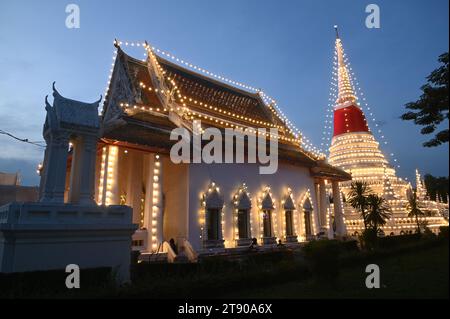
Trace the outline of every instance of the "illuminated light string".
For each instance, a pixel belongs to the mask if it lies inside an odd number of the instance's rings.
[[[334,51],[332,79],[330,88],[330,92],[328,100],[329,102],[327,112],[332,114],[326,114],[325,127],[323,134],[329,137],[323,137],[322,140],[330,142],[331,141],[332,125],[333,114],[334,106],[337,101],[337,89],[335,89],[339,87],[338,79],[337,58],[337,47]],[[350,72],[347,72],[348,78],[350,82],[353,92],[356,92],[356,98],[362,100],[364,105],[367,110],[367,114],[371,116],[372,123],[376,121],[363,93],[360,88],[354,73],[349,62],[346,54],[342,45],[340,45],[340,49],[341,49],[343,53],[344,63],[348,67]],[[387,142],[383,134],[377,123],[374,123],[378,133],[383,141],[386,146]],[[390,153],[391,158],[393,158],[394,162],[397,163],[397,158],[394,157],[394,153]],[[400,164],[396,166],[400,169]],[[324,145],[329,144],[330,143],[324,143]],[[326,120],[331,117],[331,120]],[[356,83],[356,89],[355,86],[355,81]],[[363,108],[358,105],[361,109]],[[328,123],[330,124],[328,127]]]
[[[160,156],[156,153],[153,171],[152,198],[152,212],[151,225],[152,235],[151,233],[152,239],[152,249],[155,251],[158,245],[158,229],[158,218],[161,214],[160,209],[160,202],[162,194],[161,185],[161,165]]]
[[[249,118],[242,115],[239,115],[218,107],[216,106],[210,105],[206,103],[200,102],[193,98],[185,95],[182,95],[179,97],[182,103],[186,100],[195,104],[203,107],[208,110],[216,111],[222,114],[227,115],[234,118],[252,123],[253,124],[259,124],[274,128],[282,128],[282,126],[277,125],[270,123]],[[147,89],[148,91],[152,91],[159,92],[157,88],[153,88],[144,84],[144,83],[140,82],[140,86]],[[169,93],[171,92],[166,92]]]
[[[322,154],[318,154],[316,148],[308,143],[310,141],[307,141],[307,143],[303,143],[303,144],[307,150],[314,154],[317,157],[324,157],[324,155]],[[282,113],[283,119],[282,120],[288,127],[292,132],[292,127],[290,122],[284,115],[280,109],[279,112]],[[297,131],[301,133],[297,128]],[[179,89],[178,91],[178,92],[180,96]],[[152,54],[151,50],[147,50],[151,52]],[[273,99],[271,100],[274,102],[275,102]],[[158,52],[162,52],[161,50]],[[278,114],[277,114],[278,116],[280,115]],[[293,136],[296,137],[296,135]],[[264,92],[259,92],[262,93]],[[275,105],[276,107],[276,102]],[[223,78],[222,76],[221,78]],[[183,105],[185,105],[184,103]]]
[[[330,91],[329,94],[324,123],[324,129],[322,133],[321,146],[321,152],[326,154],[330,144],[326,141],[331,141],[331,133],[333,122],[333,112],[332,112],[334,104],[337,99],[337,80],[334,75],[334,71],[335,67],[333,65],[331,73]],[[334,50],[333,64],[335,64],[337,59],[337,52],[338,51]]]
[[[354,73],[346,53],[343,47],[342,48],[344,60],[344,63],[348,66],[350,73],[349,79],[352,86],[353,90],[362,102],[361,104],[364,106],[368,113],[371,118],[371,120],[374,124],[377,129],[377,133],[382,140],[385,145],[389,144],[381,130],[381,129],[376,121],[375,117],[368,103],[356,77]],[[393,152],[389,154],[396,164],[397,168],[400,168],[400,165],[397,163],[398,161]]]
[[[180,59],[169,53],[149,45],[145,42],[139,42],[117,41],[116,39],[115,44],[119,45],[143,47],[152,57],[164,75],[164,72],[153,55],[153,51],[154,51],[174,61],[182,64],[192,69],[203,73],[211,77],[225,82],[260,94],[268,100],[272,102],[277,111],[281,114],[281,119],[291,131],[296,139],[303,135],[300,130],[293,125],[279,108],[274,99],[271,98],[259,89],[253,87],[230,79],[226,77],[218,75],[205,69],[199,67],[182,59]],[[314,158],[322,159],[326,156],[320,150],[310,143],[308,139],[302,139],[301,144],[305,150],[312,154]],[[181,94],[178,89],[177,92]]]
[[[200,112],[198,112],[191,110],[187,110],[186,115],[192,120],[200,120],[202,119],[217,123],[218,124],[229,126],[236,129],[241,131],[246,132],[254,133],[258,135],[263,135],[267,137],[281,139],[290,142],[295,142],[295,140],[281,136],[276,136],[272,134],[268,133],[264,133],[254,129],[238,125],[233,122],[224,120],[220,118],[213,117]],[[154,107],[143,105],[131,105],[123,102],[119,104],[122,108],[134,110],[144,111],[151,112],[160,112],[160,113],[169,111],[165,108]],[[205,131],[204,129],[201,129],[201,133]],[[193,116],[197,114],[197,117]]]
[[[186,66],[191,69],[198,71],[207,75],[211,77],[222,81],[245,89],[254,92],[258,92],[260,90],[252,86],[245,84],[241,82],[235,81],[228,78],[209,71],[185,60],[179,58],[173,55],[154,46],[150,46],[151,50],[152,50],[163,56],[167,57],[169,59]],[[137,42],[121,41],[115,41],[120,46],[124,45],[126,46],[147,47],[147,43],[144,41]]]
[[[105,106],[106,101],[108,96],[110,84],[111,82],[112,76],[114,69],[115,61],[117,57],[117,51],[118,51],[117,47],[114,47],[112,58],[112,61],[110,71],[109,73],[107,82],[104,93],[104,106]],[[114,41],[114,44],[116,44],[116,41]],[[104,108],[103,106],[103,110]]]
[[[280,120],[285,123],[288,128],[291,132],[296,138],[300,138],[301,144],[305,150],[311,153],[318,159],[325,159],[325,154],[320,151],[320,150],[310,143],[310,141],[304,137],[303,133],[285,116],[283,112],[278,106],[275,100],[263,92],[260,92],[261,96],[262,96],[263,100],[272,112],[279,117]],[[275,110],[271,107],[274,106]]]

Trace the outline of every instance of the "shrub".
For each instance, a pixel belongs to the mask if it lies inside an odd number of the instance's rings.
[[[320,241],[311,241],[303,249],[305,258],[309,265],[314,276],[320,281],[329,282],[333,284],[336,282],[339,274],[339,257],[342,247],[341,243],[335,240],[322,240]]]
[[[438,229],[440,230],[439,233],[439,238],[442,238],[448,240],[449,238],[449,226],[442,226]]]
[[[68,275],[63,268],[59,270],[38,271],[17,273],[0,273],[0,297],[17,298],[33,297],[35,298],[68,293],[65,283],[66,278]],[[75,289],[71,292],[78,293],[82,293],[100,287],[109,286],[112,282],[112,269],[108,266],[99,268],[81,269],[80,274],[80,289]]]
[[[421,240],[421,235],[419,234],[407,234],[409,235],[391,236],[386,237],[378,239],[379,248],[384,249],[390,249],[397,248],[397,247],[411,244],[416,243]]]
[[[373,250],[379,247],[379,240],[377,232],[377,230],[372,228],[367,228],[369,229],[364,230],[361,237],[365,249],[368,250]]]
[[[341,242],[342,250],[346,252],[355,252],[359,251],[358,242],[357,240],[351,240],[347,241]]]

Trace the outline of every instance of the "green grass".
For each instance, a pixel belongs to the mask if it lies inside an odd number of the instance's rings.
[[[332,286],[312,280],[298,281],[256,289],[243,290],[218,296],[220,298],[281,298],[285,299],[312,298],[449,298],[449,246],[447,244],[431,248],[423,249],[419,251],[400,254],[401,255],[370,261],[380,266],[381,288],[377,289],[368,289],[365,285],[365,265],[347,267],[342,270],[336,285]]]

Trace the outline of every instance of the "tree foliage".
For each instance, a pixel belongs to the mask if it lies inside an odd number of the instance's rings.
[[[417,233],[421,235],[421,233],[422,224],[418,217],[422,217],[426,215],[426,212],[422,210],[420,206],[419,207],[419,202],[417,198],[417,194],[414,190],[408,197],[408,201],[406,209],[407,209],[408,213],[408,217],[413,218],[415,219],[417,227]]]
[[[426,186],[427,193],[430,199],[435,200],[436,200],[438,196],[439,196],[442,201],[446,203],[447,201],[447,196],[449,193],[449,181],[448,177],[436,177],[429,174],[424,175],[425,188]]]
[[[374,194],[370,194],[367,198],[368,211],[367,218],[367,222],[374,230],[378,231],[379,227],[385,225],[387,221],[392,215],[390,207],[385,199],[381,196]]]
[[[367,211],[366,213],[368,203],[367,202],[367,198],[372,192],[372,191],[366,182],[360,181],[355,181],[351,183],[351,188],[348,194],[347,202],[354,208],[359,211],[363,219],[365,228],[366,230],[368,226],[367,223]]]
[[[404,120],[411,120],[417,125],[424,126],[421,130],[421,134],[429,134],[433,133],[438,129],[438,125],[449,119],[449,85],[448,81],[449,77],[449,52],[439,55],[438,61],[443,65],[436,69],[426,78],[428,83],[421,87],[422,93],[418,101],[407,103],[404,107],[409,110],[400,117]],[[426,147],[432,147],[440,145],[449,141],[449,129],[445,128],[436,133],[434,137],[423,144]]]

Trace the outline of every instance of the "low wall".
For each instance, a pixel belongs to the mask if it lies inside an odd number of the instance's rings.
[[[112,267],[117,275],[117,281],[122,282],[129,280],[129,275],[131,244],[131,237],[137,227],[132,222],[132,211],[130,206],[88,206],[68,204],[36,203],[21,203],[15,202],[0,207],[0,272],[6,273],[58,269],[64,269],[69,264],[75,264],[82,268]]]

